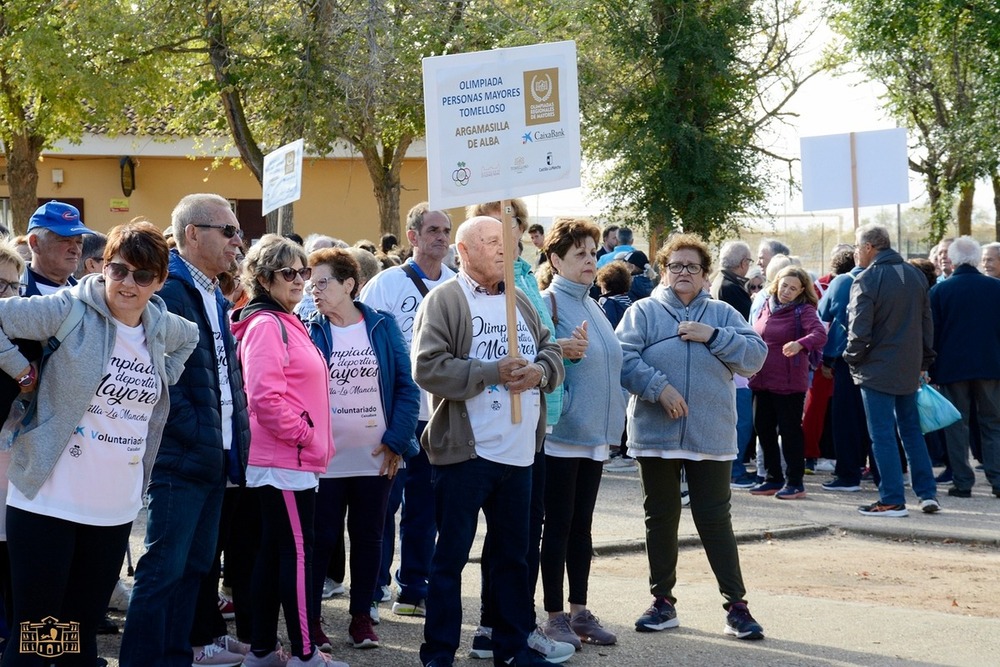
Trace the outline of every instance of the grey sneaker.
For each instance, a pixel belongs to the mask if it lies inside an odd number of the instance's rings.
[[[585,609],[571,616],[570,627],[583,642],[596,645],[612,645],[617,642],[617,638],[615,634],[603,628],[596,617],[589,610]]]
[[[569,644],[573,646],[575,650],[579,650],[583,647],[581,640],[571,627],[569,615],[564,613],[554,617],[550,617],[539,626],[542,633],[550,639],[555,641]]]
[[[289,657],[279,648],[274,651],[269,653],[262,657],[257,656],[251,652],[244,657],[243,664],[246,667],[285,667],[289,661]]]
[[[547,662],[555,664],[561,664],[567,660],[575,654],[576,648],[572,645],[568,643],[553,640],[543,634],[538,627],[528,635],[527,642],[529,648],[541,654]]]

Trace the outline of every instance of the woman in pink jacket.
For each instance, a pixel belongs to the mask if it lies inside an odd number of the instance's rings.
[[[788,266],[780,271],[769,287],[766,300],[753,324],[754,329],[766,342],[768,350],[764,365],[748,384],[754,392],[753,420],[763,452],[766,471],[765,481],[751,488],[750,493],[756,495],[771,495],[784,500],[803,498],[805,494],[803,483],[804,465],[804,438],[801,424],[805,394],[809,384],[809,354],[824,347],[827,337],[826,329],[817,314],[817,297],[810,275],[800,267]],[[787,478],[782,469],[782,452],[787,466]],[[779,450],[779,431],[781,435],[781,446]]]
[[[311,642],[308,624],[314,510],[319,474],[325,471],[334,452],[330,419],[327,364],[292,309],[301,299],[311,272],[303,249],[292,242],[269,233],[246,254],[242,277],[252,299],[236,314],[233,329],[242,365],[250,415],[251,443],[247,472],[247,486],[258,499],[261,511],[262,537],[252,578],[253,601],[251,651],[243,663],[249,667],[276,666],[326,665],[328,661]],[[289,660],[276,647],[279,602],[285,615],[292,656]]]

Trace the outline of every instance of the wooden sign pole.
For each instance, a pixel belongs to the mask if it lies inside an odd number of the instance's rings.
[[[501,202],[501,221],[503,228],[503,247],[505,296],[507,323],[507,339],[509,355],[513,357],[520,357],[517,328],[516,291],[514,277],[514,262],[517,255],[517,239],[514,231],[517,227],[512,218],[512,209],[510,200],[506,199]],[[516,424],[521,423],[521,403],[519,394],[511,394],[511,423]]]

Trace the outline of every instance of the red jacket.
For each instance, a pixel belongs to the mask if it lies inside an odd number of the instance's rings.
[[[813,350],[822,350],[827,338],[827,332],[819,318],[815,307],[805,302],[790,304],[772,312],[776,299],[771,295],[766,301],[753,325],[754,329],[763,339],[767,345],[768,351],[764,364],[760,371],[750,379],[750,388],[781,394],[805,393],[809,385],[809,368],[808,353]],[[785,357],[782,351],[783,346],[790,341],[797,341],[805,348],[793,357]]]

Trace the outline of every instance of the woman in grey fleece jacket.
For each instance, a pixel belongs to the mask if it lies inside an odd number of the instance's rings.
[[[711,299],[704,290],[712,259],[706,245],[695,235],[675,235],[656,256],[662,282],[649,298],[635,303],[626,312],[616,331],[624,352],[622,383],[629,391],[627,441],[630,453],[638,460],[644,499],[647,548],[653,604],[636,622],[637,631],[656,631],[677,626],[674,592],[678,551],[677,532],[681,509],[680,473],[686,470],[692,516],[726,602],[727,618],[726,633],[745,639],[762,639],[764,631],[749,614],[730,514],[730,467],[737,451],[734,373],[750,377],[764,364],[767,346],[741,315],[727,303]]]
[[[596,274],[596,249],[600,242],[600,228],[586,220],[564,219],[556,223],[545,238],[545,252],[556,274],[542,298],[554,316],[557,339],[570,338],[578,327],[586,330],[589,343],[585,356],[567,364],[562,414],[545,443],[545,516],[540,559],[545,611],[549,614],[541,630],[553,640],[570,643],[579,649],[582,642],[604,645],[616,643],[616,635],[603,628],[586,606],[592,549],[592,518],[605,461],[608,457],[610,443],[619,443],[625,420],[625,400],[620,384],[623,351],[601,307],[588,295]],[[566,574],[569,584],[569,614],[564,613],[563,579]]]
[[[25,377],[22,388],[37,391],[37,410],[12,443],[7,519],[14,611],[12,629],[35,623],[39,633],[52,627],[42,620],[52,616],[58,624],[79,623],[79,646],[66,664],[93,665],[97,662],[96,631],[118,576],[132,523],[139,510],[169,408],[168,385],[176,382],[199,337],[196,325],[168,312],[155,292],[167,277],[168,250],[161,232],[149,222],[118,226],[110,232],[105,252],[104,276],[87,276],[75,287],[46,296],[0,300],[0,369],[14,377]],[[36,377],[11,339],[49,340],[71,314],[77,301],[84,305],[80,319],[49,359],[36,389]],[[39,658],[24,641],[9,641],[4,657],[4,665],[36,664]]]

